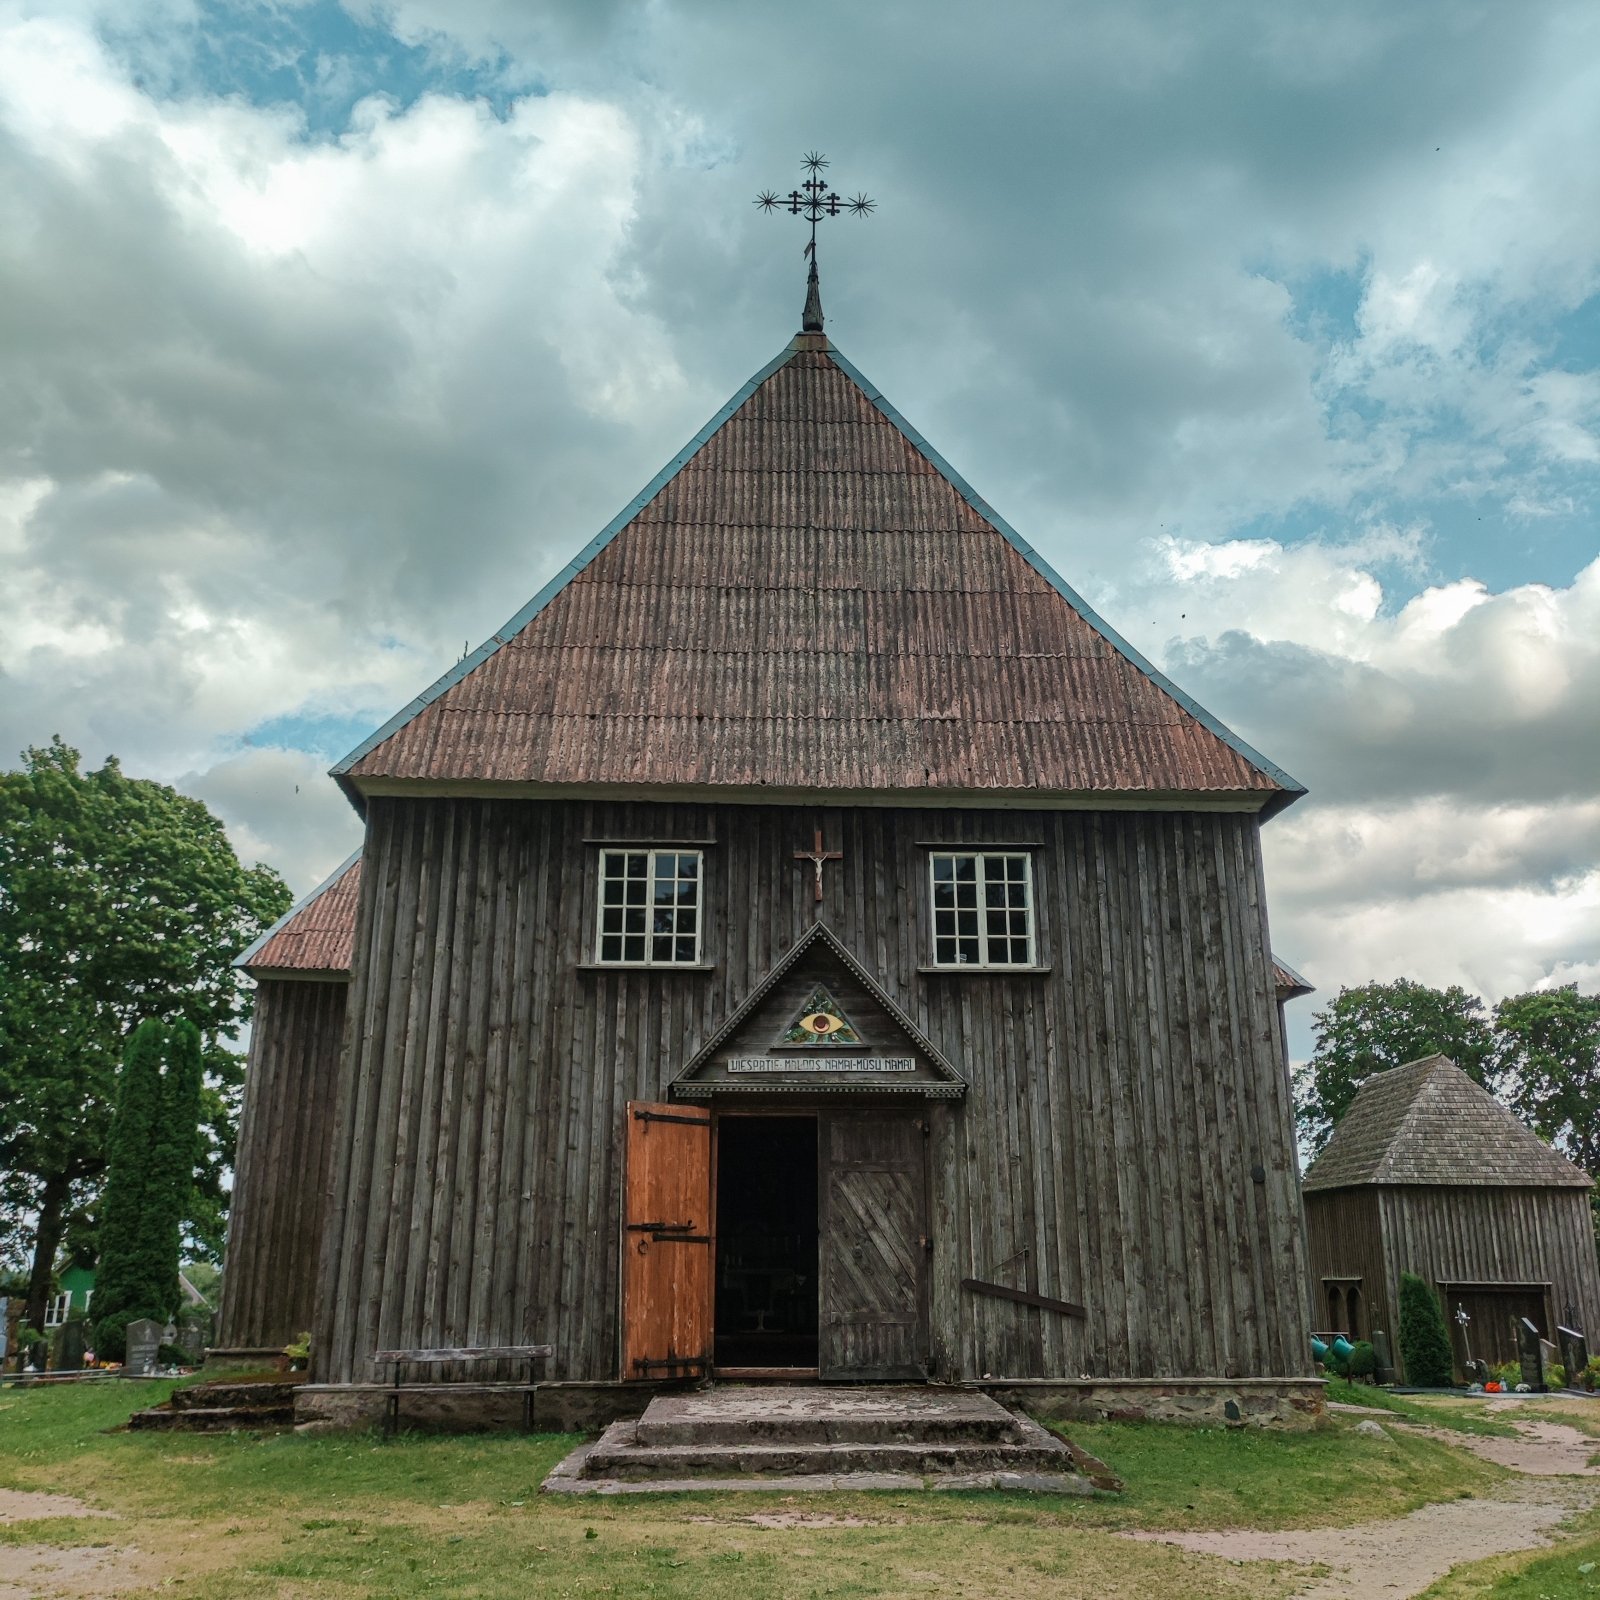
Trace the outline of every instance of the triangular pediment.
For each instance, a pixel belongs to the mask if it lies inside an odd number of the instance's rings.
[[[908,1094],[954,1099],[965,1091],[965,1079],[825,924],[815,924],[712,1033],[671,1084],[674,1097],[688,1100],[749,1093]],[[829,1045],[817,1038],[847,1033],[852,1036]]]

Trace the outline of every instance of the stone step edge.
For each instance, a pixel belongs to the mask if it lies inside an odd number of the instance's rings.
[[[186,1428],[196,1431],[230,1428],[242,1429],[269,1426],[286,1426],[293,1423],[293,1405],[282,1406],[205,1408],[194,1407],[172,1410],[157,1408],[135,1413],[129,1419],[128,1428],[138,1431],[154,1430],[181,1431]]]
[[[891,1418],[818,1419],[801,1417],[651,1421],[648,1410],[637,1426],[637,1442],[642,1446],[681,1446],[823,1444],[1015,1444],[1028,1442],[1025,1429],[1015,1417],[914,1420]]]
[[[693,1447],[638,1444],[636,1422],[619,1422],[609,1427],[585,1459],[584,1474],[593,1477],[623,1476],[633,1473],[691,1475],[720,1472],[726,1474],[778,1473],[797,1474],[867,1471],[945,1472],[1048,1471],[1076,1474],[1079,1468],[1072,1452],[1055,1436],[1040,1428],[1029,1442],[970,1445],[938,1443],[819,1443],[776,1446],[765,1443]]]

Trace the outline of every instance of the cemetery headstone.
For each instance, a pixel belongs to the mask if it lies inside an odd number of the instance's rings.
[[[9,1311],[9,1297],[0,1295],[0,1369],[2,1369],[9,1353],[10,1326]]]
[[[1536,1392],[1546,1388],[1543,1359],[1543,1342],[1538,1330],[1530,1320],[1524,1317],[1514,1317],[1512,1321],[1517,1343],[1522,1382]]]
[[[1374,1379],[1379,1385],[1390,1385],[1396,1381],[1396,1373],[1391,1350],[1386,1330],[1376,1328],[1372,1330],[1371,1342],[1373,1346],[1375,1360]]]
[[[161,1341],[162,1326],[151,1319],[138,1319],[127,1324],[125,1335],[126,1347],[125,1370],[131,1373],[151,1373],[156,1367]]]
[[[80,1318],[72,1318],[62,1324],[56,1336],[53,1366],[57,1372],[82,1371],[84,1362],[84,1354],[87,1344],[85,1322]]]
[[[1575,1384],[1577,1375],[1584,1371],[1590,1357],[1585,1333],[1567,1326],[1561,1326],[1557,1329],[1562,1363],[1566,1370],[1569,1384]]]

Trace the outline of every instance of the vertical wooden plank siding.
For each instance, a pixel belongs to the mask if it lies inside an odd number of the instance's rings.
[[[1400,1275],[1412,1271],[1433,1284],[1550,1284],[1550,1313],[1558,1319],[1570,1301],[1583,1328],[1600,1328],[1600,1270],[1597,1266],[1587,1192],[1573,1188],[1517,1188],[1501,1186],[1371,1185],[1308,1193],[1306,1207],[1312,1322],[1318,1329],[1326,1325],[1324,1278],[1361,1278],[1364,1332],[1375,1326],[1386,1328],[1395,1344]]]
[[[348,985],[342,981],[269,979],[259,982],[248,1059],[227,1240],[224,1297],[217,1338],[219,1348],[279,1348],[312,1328],[327,1185],[332,1154],[331,1121],[338,1080]]]
[[[1271,982],[1257,820],[1242,814],[991,811],[471,799],[373,798],[357,941],[314,1377],[327,1382],[371,1381],[377,1347],[551,1342],[551,1378],[611,1378],[618,1368],[619,1133],[627,1100],[664,1100],[673,1074],[814,920],[810,867],[791,858],[819,823],[845,860],[827,866],[821,916],[971,1082],[964,1102],[931,1106],[933,1350],[940,1376],[1287,1376],[1307,1374],[1306,1259],[1285,1072]],[[1041,973],[928,973],[927,843],[1031,845],[1040,906]],[[704,971],[592,969],[599,840],[714,841],[705,848]],[[1085,1321],[961,1290],[973,1276],[1088,1306]]]

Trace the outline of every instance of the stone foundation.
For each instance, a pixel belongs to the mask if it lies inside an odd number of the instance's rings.
[[[1322,1379],[1084,1379],[992,1380],[961,1385],[1048,1421],[1158,1421],[1210,1426],[1316,1427],[1324,1418],[1324,1384]],[[522,1427],[524,1386],[512,1383],[402,1383],[400,1416],[402,1427],[447,1432],[514,1431]],[[697,1385],[683,1382],[565,1382],[540,1383],[536,1394],[534,1427],[539,1432],[599,1433],[615,1421],[637,1419],[655,1396],[689,1392]],[[383,1423],[390,1385],[302,1385],[296,1391],[295,1422],[334,1428],[376,1427]]]
[[[402,1427],[447,1432],[514,1431],[522,1428],[525,1385],[514,1383],[440,1383],[401,1384],[400,1422]],[[677,1382],[550,1382],[537,1385],[534,1410],[534,1431],[549,1433],[598,1433],[615,1421],[637,1418],[656,1395],[678,1393],[695,1386]],[[306,1385],[296,1391],[295,1424],[315,1423],[332,1428],[359,1428],[383,1425],[391,1385]]]
[[[1034,1416],[1049,1421],[1158,1421],[1210,1426],[1241,1425],[1302,1429],[1318,1426],[1324,1418],[1324,1379],[1236,1379],[1202,1378],[1144,1379],[1083,1378],[992,1380],[967,1384]]]

